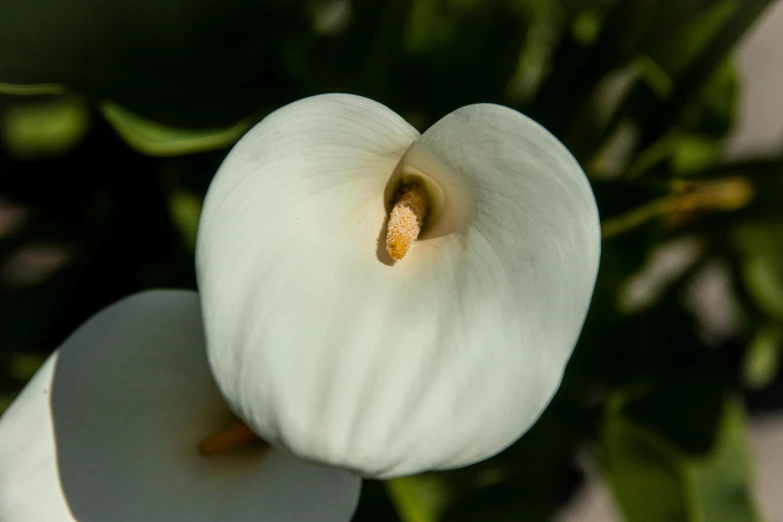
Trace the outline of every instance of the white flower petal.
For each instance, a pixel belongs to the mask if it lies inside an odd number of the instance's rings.
[[[254,520],[285,521],[348,521],[356,506],[360,480],[343,471],[308,464],[280,451],[249,448],[208,458],[201,457],[195,449],[202,438],[221,428],[231,416],[211,378],[205,356],[197,295],[191,291],[163,291],[140,294],[105,309],[80,328],[50,358],[0,420],[0,519],[4,522],[101,522]]]
[[[250,131],[231,152],[210,186],[199,229],[197,263],[210,360],[217,383],[234,410],[266,439],[309,459],[357,470],[366,476],[387,477],[466,465],[493,455],[517,439],[538,417],[555,392],[582,326],[596,277],[600,247],[598,214],[591,189],[580,167],[563,145],[536,123],[510,109],[491,105],[469,106],[447,116],[416,141],[416,133],[386,107],[356,96],[326,95],[297,102],[278,111]],[[434,218],[403,260],[391,266],[379,247],[392,181],[422,175],[439,187]]]

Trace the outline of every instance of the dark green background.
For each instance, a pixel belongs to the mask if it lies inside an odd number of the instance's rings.
[[[200,205],[211,178],[232,143],[265,113],[304,96],[326,92],[354,92],[384,102],[422,131],[450,111],[472,102],[496,102],[518,109],[544,124],[571,149],[591,179],[606,232],[599,278],[588,320],[557,397],[532,430],[501,455],[469,468],[385,483],[366,481],[355,521],[548,521],[584,483],[576,452],[595,460],[621,512],[629,522],[753,521],[759,516],[748,491],[751,463],[744,436],[749,417],[783,407],[783,381],[778,377],[783,312],[783,155],[720,163],[720,146],[735,122],[741,83],[730,58],[732,49],[770,3],[762,0],[310,0],[7,0],[0,3],[0,408],[6,407],[45,357],[80,323],[109,302],[145,288],[195,287],[192,249]],[[684,296],[694,278],[715,265],[724,271],[738,311],[739,327],[707,338]],[[647,265],[656,246],[683,239],[695,246],[693,260],[642,307],[628,309],[623,297],[630,279]],[[754,197],[734,207],[705,204],[687,208],[657,204],[682,195],[673,180],[692,179],[695,194],[730,178],[746,180]]]

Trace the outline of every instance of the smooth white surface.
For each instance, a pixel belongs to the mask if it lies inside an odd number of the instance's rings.
[[[135,295],[103,310],[78,329],[45,364],[0,420],[0,519],[4,522],[152,522],[279,521],[348,522],[358,501],[360,479],[345,472],[308,464],[280,451],[251,448],[205,459],[196,452],[199,440],[223,426],[231,416],[210,376],[204,350],[198,299],[194,292],[160,291]]]
[[[536,123],[511,109],[488,104],[465,107],[447,116],[421,136],[401,118],[377,102],[350,95],[323,95],[296,102],[273,113],[248,133],[229,154],[208,191],[198,233],[197,266],[210,362],[218,385],[233,409],[266,439],[304,458],[352,469],[371,477],[388,477],[470,464],[495,454],[517,439],[539,416],[555,392],[582,325],[595,281],[600,251],[600,226],[592,191],[580,167],[563,145]],[[446,196],[438,222],[431,223],[406,257],[392,266],[381,252],[389,179],[418,171],[437,181]]]

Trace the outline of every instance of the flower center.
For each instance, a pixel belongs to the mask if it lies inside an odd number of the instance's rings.
[[[262,444],[268,447],[268,444],[261,439],[241,420],[238,419],[230,425],[210,435],[201,441],[198,446],[198,451],[203,457],[208,457],[225,453],[235,449],[253,444]]]
[[[390,213],[386,241],[386,251],[394,260],[400,260],[406,255],[411,245],[419,236],[427,210],[427,196],[425,190],[417,184],[403,186],[400,197],[394,205]]]

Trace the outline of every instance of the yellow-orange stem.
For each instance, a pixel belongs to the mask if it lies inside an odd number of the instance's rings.
[[[201,455],[207,457],[225,453],[234,449],[252,444],[262,444],[266,445],[244,422],[237,420],[236,422],[218,431],[202,440],[198,446],[198,450]]]

